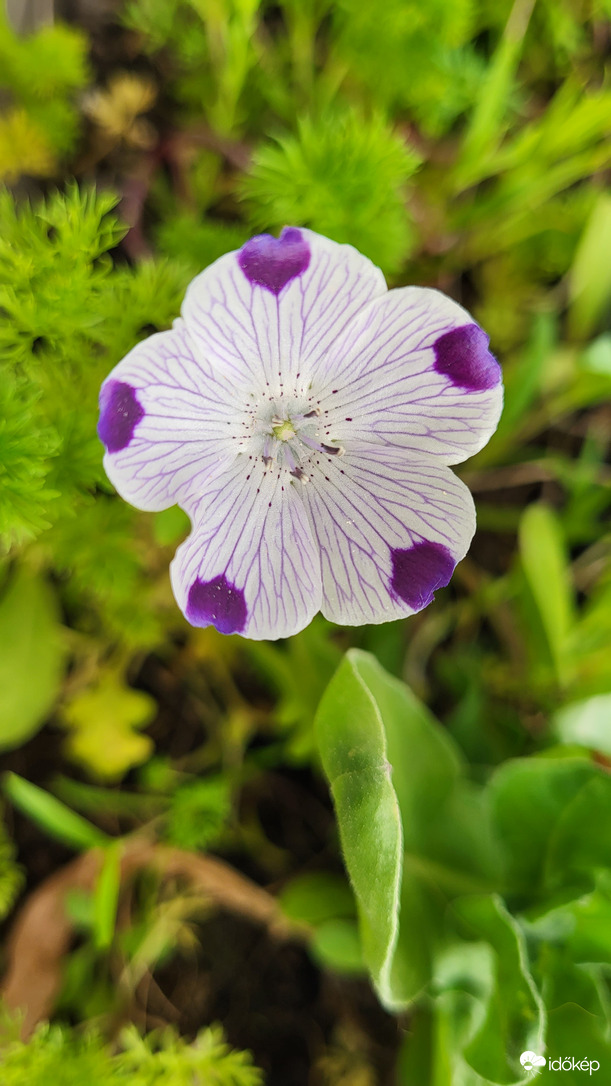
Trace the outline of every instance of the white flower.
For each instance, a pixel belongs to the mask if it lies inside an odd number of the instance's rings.
[[[488,338],[461,306],[433,289],[409,287],[388,291],[382,273],[352,247],[335,243],[308,230],[285,228],[279,240],[264,234],[219,259],[191,282],[175,327],[140,343],[119,363],[102,386],[99,434],[106,447],[105,468],[121,496],[143,510],[160,510],[177,503],[190,515],[193,531],[179,549],[170,569],[176,599],[190,623],[258,639],[286,637],[305,627],[318,610],[340,624],[378,623],[414,613],[428,604],[467,551],[475,529],[474,505],[468,489],[448,468],[482,449],[496,428],[502,405],[501,369],[488,350]]]

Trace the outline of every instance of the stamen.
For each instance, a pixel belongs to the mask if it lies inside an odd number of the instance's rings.
[[[292,415],[290,420],[294,423],[298,423],[318,417],[321,415],[321,411],[319,407],[315,407],[315,408],[305,413]]]
[[[305,434],[300,433],[299,438],[304,444],[315,451],[332,455],[343,456],[346,450],[341,446],[332,446],[316,441]]]
[[[289,473],[303,484],[309,483],[309,476],[298,466],[293,470]]]
[[[289,446],[285,444],[284,449],[284,459],[289,469],[290,474],[295,474],[297,470],[297,463]]]

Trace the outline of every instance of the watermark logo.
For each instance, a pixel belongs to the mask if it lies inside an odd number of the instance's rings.
[[[520,1062],[524,1069],[530,1072],[536,1073],[540,1073],[540,1068],[546,1067],[546,1058],[538,1055],[534,1052],[530,1051],[524,1051],[520,1057]]]
[[[542,1069],[547,1066],[550,1071],[572,1071],[579,1070],[589,1072],[590,1075],[600,1068],[600,1062],[586,1058],[580,1060],[573,1057],[557,1058],[549,1058],[549,1064],[545,1058],[529,1050],[522,1053],[520,1057],[520,1063],[525,1070],[532,1074],[540,1074]]]

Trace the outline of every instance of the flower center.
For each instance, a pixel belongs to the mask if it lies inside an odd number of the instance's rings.
[[[341,456],[344,451],[341,446],[330,443],[331,439],[326,431],[320,408],[296,395],[283,401],[281,397],[270,397],[267,403],[252,403],[242,424],[245,428],[246,447],[251,453],[251,459],[261,457],[265,470],[288,471],[290,475],[304,484],[308,482],[310,477],[308,473],[321,456]]]
[[[275,418],[272,419],[272,423],[276,423],[272,428],[272,433],[274,437],[283,442],[287,442],[296,436],[297,432],[294,427],[292,421],[289,419],[277,422]]]

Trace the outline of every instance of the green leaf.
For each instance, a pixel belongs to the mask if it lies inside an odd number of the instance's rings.
[[[456,170],[456,188],[465,188],[478,180],[485,163],[497,146],[503,134],[503,122],[516,70],[520,57],[533,6],[535,0],[515,0],[503,35],[488,69],[463,142],[461,158]]]
[[[594,340],[588,345],[578,358],[578,365],[583,369],[607,377],[611,377],[611,334],[605,333]]]
[[[352,892],[343,877],[326,872],[311,872],[292,879],[283,889],[279,897],[279,903],[286,916],[295,921],[314,926],[318,925],[330,919],[352,918],[355,914],[355,902]]]
[[[526,924],[529,937],[538,939],[545,948],[546,956],[550,944],[563,951],[568,950],[571,962],[579,964],[588,963],[603,963],[611,966],[611,877],[608,871],[602,871],[597,874],[595,890],[565,904],[549,909]],[[562,973],[567,973],[566,958],[561,963]],[[575,987],[569,998],[577,1000],[578,994]],[[588,1002],[580,996],[579,1001],[584,1007]],[[565,994],[560,991],[559,998]]]
[[[60,687],[65,654],[59,621],[59,610],[53,590],[42,578],[21,567],[12,579],[0,602],[0,643],[2,647],[0,658],[0,750],[11,749],[25,742],[41,727],[52,708]]]
[[[24,871],[16,864],[15,855],[16,850],[5,828],[2,817],[3,813],[0,809],[0,921],[4,920],[9,913],[24,881]]]
[[[343,974],[363,974],[364,966],[358,928],[354,921],[343,919],[329,919],[317,926],[313,935],[311,943],[311,951],[322,967]]]
[[[554,730],[560,741],[566,744],[583,746],[611,757],[611,693],[596,696],[566,705],[555,714],[553,721]]]
[[[383,1003],[392,1008],[404,1006],[422,990],[430,976],[432,955],[440,934],[447,896],[491,888],[494,876],[494,859],[489,817],[484,795],[463,779],[462,760],[451,738],[405,685],[386,673],[371,655],[350,649],[326,691],[317,713],[316,728],[323,765],[331,785],[345,861],[357,900],[365,960]]]
[[[502,851],[506,890],[534,902],[541,902],[552,892],[579,892],[593,883],[596,868],[608,864],[611,853],[611,780],[600,769],[584,759],[529,758],[507,762],[495,772],[488,786],[494,823]]]
[[[87,849],[106,844],[109,839],[106,834],[71,810],[49,793],[14,773],[7,773],[3,782],[3,791],[12,804],[49,834],[70,847],[80,850]]]
[[[346,655],[322,698],[315,724],[323,766],[330,783],[337,814],[343,853],[357,901],[364,958],[382,1001],[389,1007],[402,1005],[401,995],[393,990],[391,972],[398,934],[403,842],[400,812],[396,794],[392,785],[383,724],[378,706],[358,668],[366,656],[353,649]]]
[[[574,1003],[567,1003],[552,1010],[549,1016],[548,1049],[549,1054],[548,1071],[553,1073],[561,1068],[563,1072],[561,1081],[569,1086],[580,1086],[585,1081],[592,1081],[590,1075],[608,1067],[610,1054],[606,1025],[602,1019],[590,1013]],[[585,1058],[592,1067],[588,1070],[573,1070],[566,1066],[562,1069],[558,1064],[558,1059],[568,1064],[573,1060],[580,1063]]]
[[[567,642],[574,618],[574,610],[572,588],[560,527],[556,515],[547,505],[534,504],[527,507],[520,522],[519,535],[520,554],[525,575],[539,612],[554,663],[558,682],[564,686],[570,679],[569,663],[567,659]]]
[[[121,858],[123,845],[122,841],[114,841],[104,849],[103,865],[98,876],[93,896],[93,930],[95,946],[99,949],[104,950],[110,947],[114,936],[117,906],[120,888],[121,866]]]
[[[454,904],[453,913],[468,938],[485,941],[493,948],[494,956],[490,989],[484,1001],[483,1017],[464,1048],[464,1055],[469,1064],[485,1079],[500,1083],[513,1083],[525,1077],[518,1058],[525,1049],[541,1052],[544,1046],[546,1016],[543,1002],[528,967],[524,936],[519,926],[496,895],[463,898]]]
[[[70,730],[67,746],[70,756],[98,777],[107,780],[114,780],[123,776],[132,766],[141,764],[148,758],[153,748],[153,742],[149,737],[137,734],[137,730],[149,724],[155,715],[157,707],[155,700],[149,694],[129,688],[118,674],[109,673],[104,675],[96,687],[79,694],[64,706],[62,715]]]
[[[587,223],[576,253],[570,275],[570,288],[569,329],[574,337],[585,339],[594,331],[605,307],[611,298],[611,263],[608,258],[611,247],[611,195],[603,191],[599,195]]]

